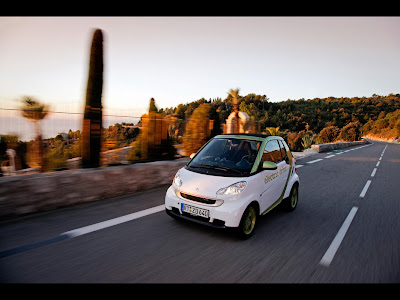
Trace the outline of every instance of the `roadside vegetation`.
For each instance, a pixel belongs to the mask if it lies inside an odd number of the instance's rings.
[[[226,99],[216,98],[207,100],[203,98],[174,107],[157,109],[153,98],[148,109],[163,115],[171,121],[168,130],[168,143],[187,152],[196,152],[197,142],[204,142],[213,136],[222,133],[221,126],[233,111],[234,101],[238,101],[240,111],[247,113],[252,121],[258,123],[261,132],[282,136],[287,142],[292,151],[301,151],[310,148],[312,144],[328,143],[342,141],[358,141],[364,136],[381,139],[394,140],[400,136],[400,94],[390,94],[386,96],[374,95],[370,97],[337,98],[333,97],[309,99],[289,100],[278,102],[269,102],[265,95],[249,94],[245,96],[234,95],[238,98],[233,98],[232,93],[228,93]],[[53,138],[43,140],[43,149],[36,150],[43,153],[43,169],[47,170],[66,169],[66,159],[79,157],[81,152],[81,132],[69,130],[68,134],[63,136],[59,135]],[[130,146],[139,149],[141,130],[141,120],[138,124],[118,123],[102,129],[102,146],[101,151],[105,151]],[[25,142],[18,141],[18,136],[0,135],[0,163],[6,164],[7,156],[5,152],[8,145],[14,145],[18,154],[21,167],[29,167],[32,159],[29,149],[37,148],[35,141]],[[45,117],[45,110],[37,99],[24,98],[25,104],[23,111],[24,116],[33,121],[35,130],[38,136],[36,140],[40,139],[40,132],[39,121]],[[34,106],[31,110],[37,112],[28,116],[30,103]],[[213,124],[212,128],[207,131],[206,124]]]
[[[293,151],[301,151],[308,148],[313,144],[337,142],[342,141],[357,141],[363,136],[379,137],[393,140],[400,136],[400,94],[390,94],[386,96],[374,95],[370,97],[355,97],[351,98],[345,97],[337,98],[333,97],[309,99],[289,100],[278,102],[269,102],[265,95],[248,94],[247,96],[238,96],[239,103],[239,110],[247,113],[251,119],[259,123],[262,132],[283,136]],[[207,117],[222,124],[233,110],[233,102],[232,95],[223,100],[219,98],[207,100],[203,98],[199,100],[159,110],[165,114],[188,121],[196,108],[205,103],[210,106],[210,112],[216,113]]]

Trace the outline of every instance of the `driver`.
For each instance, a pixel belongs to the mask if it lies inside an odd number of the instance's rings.
[[[241,145],[239,147],[238,152],[236,155],[236,156],[238,159],[238,161],[245,159],[249,161],[250,162],[254,161],[254,156],[253,152],[249,143],[245,141],[243,141]]]

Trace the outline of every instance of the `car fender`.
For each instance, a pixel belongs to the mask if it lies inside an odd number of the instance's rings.
[[[297,182],[298,185],[299,183],[299,176],[297,174],[293,174],[289,179],[288,185],[287,186],[283,197],[284,199],[289,197],[291,191],[294,184]]]

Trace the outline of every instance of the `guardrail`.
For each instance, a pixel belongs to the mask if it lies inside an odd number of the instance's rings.
[[[88,169],[77,169],[58,172],[32,174],[20,176],[9,176],[0,178],[0,220],[8,219],[27,214],[47,211],[68,206],[100,200],[142,191],[172,183],[173,178],[177,170],[185,165],[190,159],[179,159],[168,161],[160,161],[117,166]]]
[[[365,140],[361,140],[363,141],[345,142],[335,143],[319,144],[315,144],[311,146],[313,148],[317,150],[317,152],[321,153],[322,152],[326,152],[345,148],[362,144],[368,144],[369,142]]]

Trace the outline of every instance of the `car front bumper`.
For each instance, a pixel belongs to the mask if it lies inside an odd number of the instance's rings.
[[[227,228],[238,227],[244,211],[248,204],[245,199],[225,201],[220,205],[217,206],[194,202],[178,196],[173,186],[170,186],[165,197],[165,202],[166,212],[171,216],[189,220],[198,223],[217,228]],[[209,211],[209,218],[192,215],[181,210],[181,205],[182,203],[202,209],[205,209]]]

